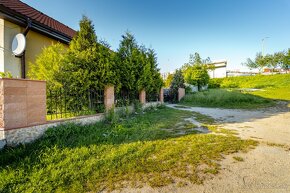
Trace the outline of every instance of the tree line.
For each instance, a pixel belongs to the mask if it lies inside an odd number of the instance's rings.
[[[114,85],[118,92],[138,92],[144,88],[147,92],[159,92],[163,83],[158,66],[156,54],[154,50],[138,44],[135,38],[131,33],[127,32],[123,35],[118,48],[116,52],[112,51],[109,45],[104,41],[98,40],[92,21],[84,15],[79,24],[80,29],[70,43],[68,48],[59,43],[50,46],[43,49],[42,53],[38,56],[35,63],[29,63],[29,68],[28,75],[30,79],[47,80],[47,89],[54,90],[65,89],[77,93],[84,93],[91,89],[102,89],[107,85]]]
[[[261,72],[263,68],[267,67],[272,69],[272,71],[276,71],[278,68],[281,69],[285,70],[287,72],[290,68],[290,49],[287,50],[289,51],[283,51],[277,52],[273,54],[268,54],[265,56],[262,55],[262,53],[257,53],[255,58],[253,61],[251,58],[247,58],[246,62],[242,63],[242,65],[244,65],[251,69],[258,69],[260,73]]]

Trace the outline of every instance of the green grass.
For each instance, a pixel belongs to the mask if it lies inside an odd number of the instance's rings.
[[[251,109],[263,107],[268,107],[273,105],[274,103],[272,100],[263,98],[261,97],[252,95],[247,93],[243,93],[239,91],[234,90],[220,89],[208,89],[210,90],[187,95],[185,96],[180,103],[181,105],[194,106],[209,107],[228,108],[232,108]]]
[[[91,115],[95,115],[96,113],[96,111],[94,110],[89,110],[80,112],[76,113],[72,112],[54,113],[48,114],[46,115],[46,119],[47,121],[54,120],[66,119],[73,118],[81,116]]]
[[[233,159],[237,161],[241,162],[245,161],[243,160],[245,159],[239,156],[234,156]]]
[[[260,91],[251,92],[251,94],[263,97],[265,98],[283,100],[290,100],[290,74],[283,74],[279,75],[261,75],[251,76],[235,77],[211,79],[210,82],[210,86],[214,87],[229,88],[250,88],[263,89]]]
[[[152,110],[144,114],[132,116],[127,119],[112,125],[104,122],[83,126],[71,124],[61,126],[48,130],[42,138],[33,143],[13,148],[6,148],[0,152],[0,192],[97,192],[114,190],[124,186],[139,187],[146,184],[155,187],[162,186],[173,183],[177,183],[178,178],[178,185],[183,185],[188,182],[197,183],[202,183],[203,177],[207,173],[217,174],[220,169],[218,162],[225,155],[240,151],[246,151],[258,143],[252,140],[243,140],[233,135],[196,134],[180,135],[170,131],[180,125],[184,125],[185,130],[195,125],[183,124],[185,118],[193,116],[192,112],[171,109],[163,107],[157,110]]]

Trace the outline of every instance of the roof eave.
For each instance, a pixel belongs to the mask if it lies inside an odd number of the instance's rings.
[[[63,43],[68,44],[72,39],[72,37],[70,37],[60,32],[49,27],[39,23],[33,20],[30,21],[32,21],[31,25],[31,29],[40,33],[44,35],[49,36]],[[12,11],[1,5],[0,6],[0,17],[1,17],[9,21],[19,25],[25,27],[27,26],[27,22],[29,18],[17,13]]]

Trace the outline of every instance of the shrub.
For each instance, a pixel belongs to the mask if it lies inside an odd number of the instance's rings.
[[[222,78],[213,78],[209,80],[208,88],[220,88],[221,86],[221,84],[223,80]]]
[[[143,111],[142,106],[142,105],[139,100],[134,100],[133,103],[134,111],[137,113],[141,113]]]

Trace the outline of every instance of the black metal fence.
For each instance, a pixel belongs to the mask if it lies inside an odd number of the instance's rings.
[[[155,102],[159,101],[160,97],[159,99],[159,93],[152,92],[150,93],[146,93],[146,102]]]
[[[47,90],[47,120],[52,120],[79,116],[86,115],[92,115],[98,113],[104,112],[105,108],[104,103],[104,90],[89,90],[82,93],[78,93],[69,91],[62,89],[55,91]]]
[[[118,107],[127,106],[132,104],[135,100],[139,100],[139,93],[134,91],[127,91],[121,90],[117,92],[115,90],[115,106]]]

